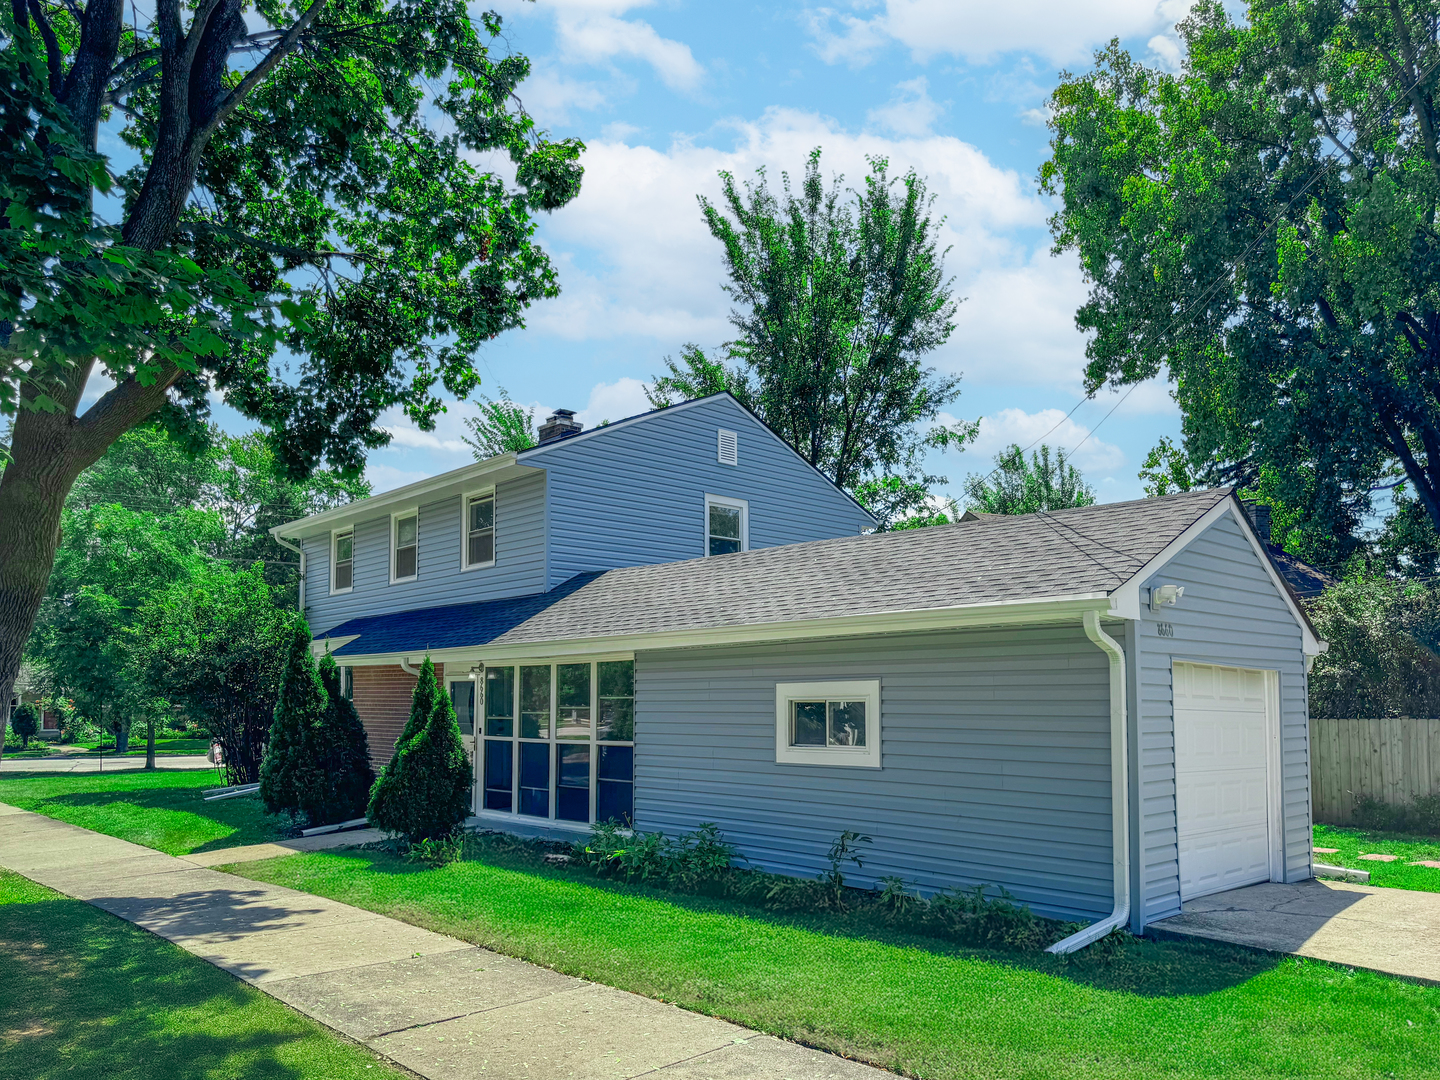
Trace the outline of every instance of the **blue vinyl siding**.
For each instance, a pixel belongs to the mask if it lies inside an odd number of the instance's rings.
[[[355,528],[354,590],[348,594],[330,595],[330,553],[328,536],[304,541],[307,560],[306,609],[311,628],[317,636],[345,620],[359,616],[465,603],[542,592],[545,588],[544,512],[546,479],[543,472],[532,477],[500,484],[496,490],[496,565],[462,572],[460,568],[461,546],[461,497],[421,503],[419,509],[418,575],[415,581],[390,584],[390,513],[360,521]]]
[[[734,401],[721,397],[651,415],[639,421],[585,438],[566,440],[523,454],[520,460],[549,471],[549,588],[583,571],[675,561],[703,556],[705,532],[704,497],[708,494],[746,500],[749,505],[749,546],[755,548],[856,534],[874,524],[867,515]],[[717,432],[722,428],[738,432],[738,466],[721,465],[717,453]]]
[[[1198,537],[1143,585],[1176,584],[1186,588],[1180,603],[1154,615],[1145,607],[1127,646],[1132,665],[1132,739],[1138,786],[1132,817],[1135,904],[1132,927],[1160,919],[1180,911],[1177,835],[1172,663],[1179,661],[1278,671],[1280,695],[1283,841],[1286,881],[1309,878],[1311,861],[1308,704],[1301,629],[1240,526],[1232,517],[1223,517]],[[1156,624],[1162,620],[1174,626],[1174,638],[1159,638]]]
[[[712,820],[754,865],[778,872],[815,877],[825,866],[826,849],[845,828],[871,835],[862,870],[846,867],[847,879],[863,887],[894,873],[926,890],[982,883],[1002,885],[1042,914],[1074,918],[1101,918],[1112,907],[1109,752],[1108,663],[1086,636],[1075,627],[949,632],[832,641],[639,653],[636,658],[636,828],[679,834]],[[882,683],[882,769],[784,765],[775,763],[775,686],[777,682],[879,678]]]

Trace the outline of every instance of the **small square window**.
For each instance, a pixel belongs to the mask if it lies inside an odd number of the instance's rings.
[[[877,680],[776,684],[776,762],[787,764],[880,767],[880,684]]]
[[[743,500],[730,499],[706,495],[706,555],[722,555],[748,550],[748,504]]]

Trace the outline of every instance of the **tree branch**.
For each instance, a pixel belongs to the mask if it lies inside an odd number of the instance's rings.
[[[79,418],[75,426],[75,448],[83,460],[82,469],[98,459],[120,436],[150,415],[163,404],[169,389],[184,372],[177,365],[166,363],[153,383],[144,385],[132,374],[106,393]]]
[[[58,98],[62,93],[63,80],[62,71],[62,53],[57,37],[45,16],[38,0],[29,0],[29,11],[38,29],[45,46],[50,89],[52,94]]]

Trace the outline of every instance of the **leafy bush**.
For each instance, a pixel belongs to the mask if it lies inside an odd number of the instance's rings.
[[[1040,949],[1055,940],[1043,922],[1002,887],[997,887],[998,896],[987,897],[988,884],[980,884],[970,888],[957,888],[935,894],[924,908],[924,918],[947,936],[975,945],[1023,950]]]
[[[1410,804],[1395,804],[1367,795],[1355,797],[1355,821],[1359,827],[1372,831],[1409,833],[1440,836],[1440,793],[1415,797]]]
[[[408,845],[404,856],[408,861],[419,862],[432,868],[438,868],[460,860],[463,856],[464,844],[463,830],[458,830],[446,837],[424,838]]]
[[[574,857],[600,876],[610,876],[644,884],[667,885],[689,891],[718,880],[730,871],[736,855],[735,848],[725,843],[715,823],[703,823],[697,832],[672,839],[660,833],[624,832],[620,826],[606,822],[593,825],[590,840],[575,847]]]
[[[10,727],[14,734],[20,738],[23,748],[28,748],[29,739],[36,736],[40,729],[41,717],[40,712],[34,704],[24,702],[13,711],[10,721]]]
[[[409,844],[452,837],[469,814],[472,770],[461,739],[453,707],[440,688],[429,656],[422,665],[412,701],[412,714],[392,759],[385,767],[372,790],[368,810],[369,820],[377,829],[403,837]]]

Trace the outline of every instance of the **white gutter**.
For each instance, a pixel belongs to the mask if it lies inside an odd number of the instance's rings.
[[[282,546],[297,553],[300,558],[300,576],[298,584],[298,609],[303,617],[305,610],[306,560],[306,555],[302,547],[293,544],[272,531],[273,538]]]
[[[1094,942],[1128,921],[1130,909],[1129,885],[1130,869],[1128,823],[1128,752],[1125,661],[1122,647],[1101,629],[1098,611],[1083,612],[1082,622],[1088,638],[1109,657],[1110,683],[1113,877],[1114,910],[1110,916],[1050,946],[1046,952],[1058,954],[1074,952]]]
[[[420,674],[420,670],[411,665],[407,656],[399,659],[399,665],[405,673],[409,674],[418,678]]]

